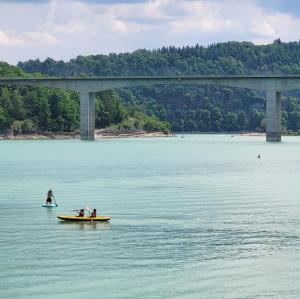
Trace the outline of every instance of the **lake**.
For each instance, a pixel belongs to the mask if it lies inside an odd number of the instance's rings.
[[[285,298],[300,298],[300,137],[283,137],[283,143],[266,143],[264,137],[256,137],[221,135],[185,135],[185,137],[122,139],[101,140],[93,142],[85,142],[77,140],[23,141],[0,141],[0,205],[2,214],[0,218],[0,298],[101,298]],[[75,214],[73,210],[88,207],[98,209],[98,214],[112,216],[110,223],[71,223],[58,221],[56,214]],[[41,208],[49,188],[53,189],[58,206],[54,209]]]

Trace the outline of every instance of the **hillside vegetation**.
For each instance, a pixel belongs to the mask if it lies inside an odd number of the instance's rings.
[[[30,73],[39,73],[54,76],[120,76],[143,75],[211,75],[276,74],[300,74],[300,42],[284,43],[276,39],[272,44],[258,46],[248,42],[234,42],[220,43],[205,47],[199,46],[178,48],[172,47],[165,47],[154,51],[138,50],[132,53],[102,55],[80,56],[67,62],[57,61],[49,58],[44,61],[34,60],[19,63],[17,68],[13,67],[8,73],[14,70],[16,76],[21,76]],[[136,126],[154,130],[193,131],[228,131],[251,130],[263,131],[265,127],[265,103],[264,94],[258,94],[253,91],[234,88],[225,88],[214,86],[179,86],[170,86],[139,87],[106,92],[97,95],[96,114],[96,126],[100,128],[114,124],[118,124],[121,128]],[[79,104],[78,95],[72,92],[55,90],[26,88],[16,89],[6,87],[1,90],[0,107],[0,129],[8,129],[16,121],[31,121],[33,127],[37,130],[59,130],[68,131],[78,128],[79,110]],[[283,117],[282,122],[283,130],[296,131],[300,129],[300,105],[298,93],[291,93],[283,95]],[[10,108],[8,97],[12,103],[18,99],[23,104],[19,107],[13,104]],[[3,117],[9,121],[3,122]],[[127,121],[132,118],[137,121]]]
[[[26,87],[14,87],[4,86],[0,88],[0,133],[16,134],[38,133],[51,132],[73,132],[79,129],[79,97],[77,93],[58,89]],[[139,109],[131,109],[130,112],[121,101],[117,93],[113,91],[107,91],[96,95],[96,114],[95,123],[97,128],[104,128],[113,125],[120,129],[143,129],[146,131],[161,131],[167,134],[170,130],[169,123],[161,121],[155,116],[151,116],[147,115]],[[0,63],[0,77],[29,77],[30,74],[23,72],[19,67],[11,66],[6,63]],[[34,76],[43,76],[39,73],[35,73]]]

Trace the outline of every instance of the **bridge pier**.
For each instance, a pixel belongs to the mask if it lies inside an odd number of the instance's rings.
[[[80,92],[80,136],[81,140],[94,140],[95,136],[95,93],[91,92],[85,92],[87,91],[83,92]]]
[[[274,90],[267,90],[266,95],[266,141],[268,142],[272,142],[281,141],[281,92],[278,92]]]

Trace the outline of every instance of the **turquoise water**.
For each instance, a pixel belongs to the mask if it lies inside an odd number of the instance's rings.
[[[187,135],[185,138],[122,139],[91,142],[71,141],[0,141],[0,298],[83,298],[87,296],[96,298],[300,298],[300,137],[285,137],[281,144],[266,143],[263,137],[244,137],[224,135]],[[100,214],[113,216],[110,223],[65,223],[57,220],[56,214],[73,214],[72,210],[86,207],[97,208]],[[52,210],[40,207],[50,186],[60,207]],[[256,159],[259,152],[263,158]]]

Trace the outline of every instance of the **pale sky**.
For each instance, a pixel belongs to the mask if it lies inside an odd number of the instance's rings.
[[[298,41],[300,37],[300,1],[296,0],[110,0],[38,0],[34,1],[24,0],[0,0],[0,60],[15,64],[19,61],[39,58],[43,60],[49,56],[57,60],[68,60],[79,55],[102,54],[125,52],[130,52],[140,48],[154,49],[169,45],[182,46],[199,44],[205,46],[212,43],[230,41],[251,41],[256,44],[263,44],[270,43],[275,39],[279,38],[283,41]]]

